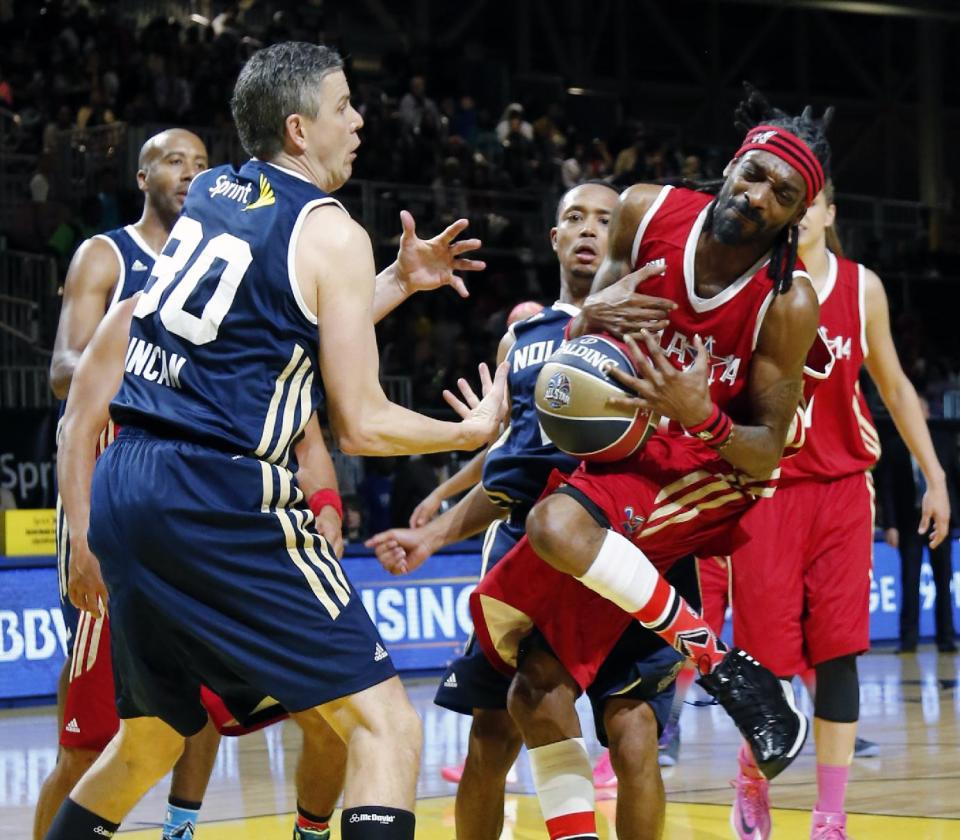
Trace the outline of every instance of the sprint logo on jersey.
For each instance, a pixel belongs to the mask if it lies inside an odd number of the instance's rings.
[[[224,174],[218,177],[214,186],[207,190],[211,198],[223,197],[234,200],[244,205],[248,202],[250,193],[252,190],[252,184],[241,184]]]
[[[275,194],[272,187],[266,177],[261,172],[259,184],[259,197],[252,203],[243,208],[244,212],[272,205],[276,202]]]

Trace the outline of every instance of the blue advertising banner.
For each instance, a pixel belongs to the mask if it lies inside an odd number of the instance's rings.
[[[478,543],[457,545],[436,556],[411,575],[396,577],[388,575],[373,557],[363,554],[347,556],[342,563],[401,671],[437,670],[459,653],[472,628],[468,600],[476,582],[481,563]],[[59,607],[54,558],[0,558],[0,703],[38,698],[45,701],[53,694],[65,654],[66,631]],[[874,579],[870,590],[871,640],[886,641],[897,639],[900,596],[900,568],[898,552],[879,542],[875,544]],[[932,637],[934,593],[931,570],[925,562],[921,579],[921,637]],[[956,627],[960,627],[960,569],[953,576],[953,601]],[[960,567],[960,546],[953,540],[954,569]]]

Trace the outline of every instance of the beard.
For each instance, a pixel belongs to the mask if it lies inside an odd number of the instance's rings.
[[[740,245],[752,240],[762,238],[766,232],[766,226],[762,218],[749,204],[745,197],[732,196],[725,187],[717,196],[708,215],[706,229],[722,244],[728,246]],[[753,226],[747,228],[753,221]]]

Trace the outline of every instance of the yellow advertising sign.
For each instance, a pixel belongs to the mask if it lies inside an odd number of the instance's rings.
[[[55,509],[15,509],[2,511],[2,539],[0,541],[5,556],[41,555],[56,555],[55,520]]]

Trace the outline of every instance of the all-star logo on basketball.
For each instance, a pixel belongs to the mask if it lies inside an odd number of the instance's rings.
[[[551,409],[561,409],[567,407],[570,401],[570,392],[571,386],[569,378],[564,373],[558,373],[553,376],[549,380],[544,394],[544,398]]]

